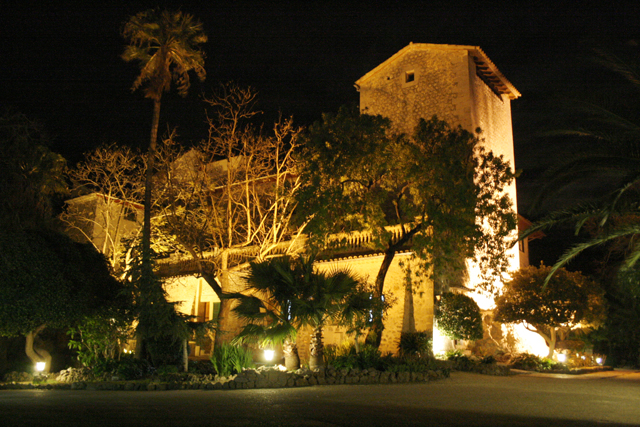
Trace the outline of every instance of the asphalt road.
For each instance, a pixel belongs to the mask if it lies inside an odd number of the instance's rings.
[[[522,374],[508,377],[495,377],[464,373],[453,373],[449,379],[423,384],[317,386],[289,389],[206,391],[196,390],[149,392],[5,390],[0,391],[0,426],[254,426],[553,426],[605,426],[640,425],[640,373],[636,371],[615,371],[606,373],[575,376]]]

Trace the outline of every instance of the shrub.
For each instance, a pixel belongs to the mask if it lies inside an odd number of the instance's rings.
[[[214,351],[211,357],[212,364],[218,375],[227,377],[228,376],[239,373],[245,368],[250,368],[254,367],[252,351],[244,347],[230,344],[223,344],[215,347]]]
[[[130,380],[144,378],[152,373],[152,369],[148,361],[141,359],[136,359],[131,355],[126,354],[121,356],[120,360],[108,358],[109,359],[99,359],[90,367],[92,375],[97,379],[109,379],[114,375],[123,380]]]
[[[137,359],[131,355],[123,355],[117,364],[115,374],[123,380],[130,380],[143,378],[151,373],[152,369],[148,361],[141,359]]]
[[[178,339],[175,336],[165,335],[145,339],[145,345],[153,366],[158,367],[166,365],[177,365],[181,364],[183,356],[183,345],[182,340]]]
[[[564,366],[546,358],[542,358],[528,353],[521,353],[516,356],[511,362],[512,366],[517,369],[527,370],[531,370],[540,371],[540,372],[553,370]]]
[[[467,356],[463,354],[460,350],[453,350],[455,351],[450,351],[446,353],[447,360],[451,361],[455,363],[455,369],[461,371],[468,371],[472,370],[475,365],[474,361]]]
[[[338,369],[367,369],[374,368],[382,371],[384,367],[384,362],[383,357],[380,352],[375,346],[369,345],[364,345],[357,354],[353,344],[344,344],[340,346],[326,346],[325,351],[326,363]]]
[[[70,336],[68,347],[77,351],[77,358],[83,365],[88,367],[93,365],[101,359],[117,359],[120,353],[122,344],[127,341],[131,332],[130,323],[130,319],[125,315],[115,309],[108,309],[93,315],[86,316],[77,325],[69,329],[66,334]]]
[[[498,362],[497,361],[496,359],[493,355],[489,355],[487,356],[482,358],[480,361],[481,364],[486,364],[486,365],[490,364],[494,364]]]
[[[426,372],[437,369],[437,365],[434,359],[429,358],[401,357],[393,357],[389,356],[385,360],[386,365],[384,370],[391,372]]]
[[[215,374],[215,370],[210,360],[194,360],[189,362],[188,369],[189,367],[189,373],[203,375],[208,375]]]
[[[475,340],[482,339],[483,335],[483,330],[482,319],[479,307],[473,299],[465,295],[452,293],[446,293],[442,295],[440,300],[436,307],[435,317],[437,322],[438,328],[446,335],[452,339]]]
[[[432,339],[429,333],[423,332],[402,332],[399,345],[399,351],[401,356],[408,357],[415,356],[419,357],[424,356],[429,358],[432,354]]]

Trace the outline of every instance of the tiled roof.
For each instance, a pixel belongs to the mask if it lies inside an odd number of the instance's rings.
[[[522,96],[519,92],[503,75],[480,47],[474,46],[439,44],[411,43],[399,51],[384,62],[360,78],[356,83],[358,87],[362,86],[367,80],[385,68],[390,64],[411,51],[420,50],[437,50],[441,51],[466,50],[473,59],[476,65],[476,69],[479,76],[489,84],[498,93],[507,95],[512,100]]]

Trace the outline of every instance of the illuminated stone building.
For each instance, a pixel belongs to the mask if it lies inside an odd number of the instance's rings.
[[[364,113],[390,118],[396,132],[411,134],[421,118],[428,119],[435,116],[453,126],[459,126],[473,133],[479,132],[484,147],[509,161],[511,168],[515,167],[511,113],[511,101],[519,97],[520,93],[503,75],[480,47],[470,46],[411,43],[356,81],[356,87],[360,94],[360,110]],[[397,302],[414,303],[414,307],[396,307],[395,311],[411,312],[417,331],[429,331],[433,321],[433,307],[427,300],[433,301],[433,285],[428,283],[422,283],[421,295],[430,295],[418,308],[415,300],[407,297],[402,287],[392,287]],[[391,351],[399,339],[400,331],[407,331],[406,315],[399,317],[390,314],[385,326],[387,337],[383,337],[383,350]],[[542,353],[547,350],[535,351],[540,344],[539,337],[524,330],[516,330],[515,335],[520,350]],[[512,271],[528,263],[527,241],[510,249],[509,255]],[[469,292],[483,310],[490,310],[493,305],[493,300],[475,292]],[[473,266],[469,265],[469,288],[473,289],[478,280]],[[507,191],[517,212],[516,185],[514,181]]]
[[[355,85],[360,93],[360,110],[364,113],[390,118],[396,131],[411,134],[421,118],[428,119],[435,115],[452,126],[460,126],[473,133],[480,129],[484,147],[507,159],[513,169],[515,165],[510,101],[518,98],[520,94],[479,47],[467,46],[411,43],[358,80]],[[515,181],[507,190],[516,210],[517,200]],[[517,247],[512,250],[513,269],[518,267]]]
[[[427,119],[435,115],[453,126],[459,125],[471,132],[481,129],[480,135],[486,148],[504,157],[514,166],[514,156],[510,101],[521,96],[479,47],[411,43],[355,82],[360,95],[360,110],[365,113],[381,115],[390,118],[397,132],[411,133],[421,117]],[[407,250],[396,255],[386,277],[385,288],[393,302],[385,317],[385,327],[380,348],[382,352],[397,353],[401,333],[406,332],[433,331],[434,303],[433,284],[423,278],[412,277],[413,291],[408,292],[402,263],[410,262],[411,252]],[[204,279],[197,277],[198,268],[194,261],[186,260],[164,260],[159,263],[159,272],[166,278],[165,285],[170,300],[177,302],[179,310],[203,321],[216,318],[219,299]],[[354,233],[347,238],[346,255],[318,263],[319,270],[346,266],[355,274],[373,281],[380,267],[384,254],[372,253],[366,242],[371,237],[364,233]],[[340,344],[349,338],[343,329],[328,324],[325,329],[325,344]],[[307,359],[309,334],[302,332],[298,334],[298,348],[303,362]],[[492,301],[472,293],[482,309],[491,309]],[[235,272],[231,278],[237,291],[242,289],[242,272]],[[206,356],[211,348],[199,348],[192,342],[192,356]],[[518,244],[511,251],[512,269],[519,268]],[[517,204],[515,183],[507,190],[515,208]],[[469,288],[473,288],[473,268],[471,268]],[[530,345],[523,350],[535,351]]]

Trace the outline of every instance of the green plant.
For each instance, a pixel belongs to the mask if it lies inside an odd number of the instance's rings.
[[[483,357],[480,361],[481,364],[485,364],[487,365],[494,364],[497,362],[494,356],[490,355],[489,356]]]
[[[430,357],[432,354],[432,337],[426,332],[402,332],[400,337],[399,348],[400,355],[405,357],[409,356],[426,357]]]
[[[482,319],[478,305],[473,299],[465,295],[453,293],[445,293],[441,297],[436,307],[436,311],[435,316],[439,330],[447,336],[453,339],[474,340],[482,339],[483,333]]]
[[[385,358],[375,346],[369,345],[365,345],[361,347],[359,352],[357,352],[353,343],[348,343],[338,346],[326,346],[325,356],[327,364],[339,369],[369,369],[374,368],[380,370],[384,370],[386,363]]]
[[[118,362],[115,373],[121,380],[130,380],[143,378],[151,373],[152,369],[149,363],[143,359],[137,359],[130,354],[122,356]]]
[[[130,354],[123,354],[119,360],[109,358],[99,359],[90,367],[91,372],[96,379],[109,379],[113,376],[116,376],[122,380],[130,380],[143,378],[151,374],[153,371],[149,362],[143,359],[136,359]]]
[[[244,347],[231,344],[217,345],[211,357],[212,364],[218,375],[223,376],[228,376],[239,373],[245,368],[250,368],[255,366],[253,362],[253,355],[251,350]]]
[[[385,365],[384,370],[391,372],[426,372],[435,369],[435,362],[433,359],[417,358],[393,357],[389,356],[383,359]]]
[[[540,371],[540,372],[553,370],[557,368],[563,366],[555,362],[550,359],[546,358],[542,358],[538,356],[527,353],[521,353],[516,356],[511,362],[514,368],[518,369],[527,370],[531,370]]]
[[[472,359],[465,355],[459,350],[455,350],[446,353],[447,360],[454,362],[456,370],[463,371],[468,371],[472,370],[476,363]]]
[[[215,369],[210,360],[194,360],[189,362],[189,373],[195,374],[206,375],[210,375],[215,373]]]
[[[85,366],[91,366],[96,363],[99,359],[116,359],[120,357],[121,350],[122,346],[130,336],[131,331],[129,318],[124,314],[112,309],[108,309],[102,313],[87,316],[78,324],[67,331],[67,333],[70,337],[68,345],[70,349],[75,349],[77,352],[77,359]]]
[[[177,365],[182,363],[183,353],[183,344],[181,340],[174,336],[168,335],[161,335],[151,338],[149,338],[145,341],[146,349],[151,360],[152,365],[157,368],[167,365]]]

